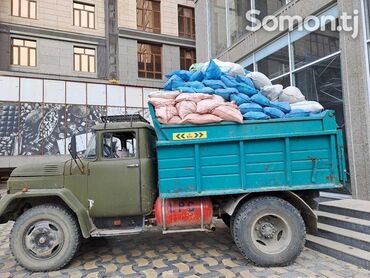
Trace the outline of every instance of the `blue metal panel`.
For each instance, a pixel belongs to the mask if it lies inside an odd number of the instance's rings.
[[[320,189],[341,187],[340,180],[345,179],[345,169],[342,132],[337,127],[333,112],[329,111],[319,117],[296,119],[284,119],[264,121],[245,121],[243,125],[230,122],[198,126],[194,125],[161,125],[155,117],[153,107],[149,107],[158,139],[157,143],[158,159],[159,189],[160,197],[167,198],[235,194],[253,192],[287,190]],[[187,133],[186,140],[175,140],[174,133]],[[203,138],[192,137],[188,133],[193,134],[197,132],[204,132]]]

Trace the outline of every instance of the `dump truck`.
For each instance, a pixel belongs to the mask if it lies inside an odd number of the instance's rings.
[[[259,266],[279,266],[291,264],[303,250],[306,232],[315,232],[317,221],[314,211],[320,190],[342,187],[346,180],[345,162],[342,131],[338,128],[333,111],[326,111],[314,117],[247,121],[242,124],[230,122],[201,125],[162,125],[156,119],[154,108],[150,106],[152,125],[138,115],[104,117],[103,122],[95,126],[84,154],[77,154],[79,144],[73,136],[68,147],[72,157],[64,162],[26,165],[16,168],[7,182],[7,191],[0,201],[0,224],[15,220],[10,237],[10,248],[18,263],[30,271],[48,271],[60,269],[69,263],[76,253],[82,239],[139,234],[153,229],[161,229],[164,234],[187,232],[213,232],[217,217],[225,222],[236,245],[245,258]]]

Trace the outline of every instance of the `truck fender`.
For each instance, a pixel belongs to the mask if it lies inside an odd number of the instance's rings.
[[[78,220],[83,237],[86,238],[90,237],[90,233],[93,229],[93,225],[87,209],[82,204],[75,196],[71,191],[65,188],[59,189],[30,189],[26,192],[19,192],[12,194],[8,194],[4,196],[0,200],[0,219],[4,214],[13,201],[17,201],[21,199],[43,197],[57,197],[61,199],[66,205],[69,208],[74,212]]]
[[[295,193],[291,191],[284,191],[280,192],[276,192],[263,194],[261,196],[269,195],[279,197],[284,199],[289,202],[295,207],[299,210],[306,225],[308,232],[313,233],[317,233],[317,221],[318,219],[312,208],[299,196]],[[241,204],[248,199],[261,195],[259,195],[248,193],[250,194],[245,194],[235,197],[231,198],[225,203],[220,208],[229,215],[233,215],[237,207]]]

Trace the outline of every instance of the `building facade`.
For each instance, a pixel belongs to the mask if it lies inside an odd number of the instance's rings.
[[[346,151],[348,159],[348,173],[350,180],[347,188],[355,198],[370,200],[370,76],[369,72],[370,30],[370,5],[368,0],[355,0],[351,1],[339,0],[253,0],[249,1],[229,0],[198,0],[195,4],[196,10],[197,60],[206,60],[213,57],[242,64],[246,69],[259,71],[267,75],[274,84],[281,84],[285,87],[292,85],[299,87],[308,99],[318,101],[327,109],[335,110],[339,125],[343,128],[346,136]],[[272,15],[278,18],[282,16],[300,16],[304,19],[313,14],[320,19],[317,25],[308,23],[311,28],[301,28],[297,20],[291,27],[287,24],[280,29],[262,28],[256,31],[246,31],[247,23],[246,12],[252,9],[260,10],[260,15],[256,17],[261,20],[267,15]],[[355,16],[352,20],[358,20],[358,34],[341,30],[343,22],[341,17],[344,13]],[[264,22],[269,26],[274,23],[272,19]],[[352,26],[357,22],[351,21]]]
[[[139,113],[148,119],[147,96],[149,92],[161,87],[165,79],[165,74],[175,69],[185,68],[195,61],[195,21],[194,2],[190,0],[90,0],[75,1],[33,0],[1,0],[0,5],[0,170],[8,170],[22,164],[55,159],[62,154],[66,154],[69,140],[73,134],[77,135],[79,150],[83,151],[91,133],[91,127],[104,115],[110,115]]]

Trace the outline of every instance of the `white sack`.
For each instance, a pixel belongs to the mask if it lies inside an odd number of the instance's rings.
[[[267,76],[262,73],[258,72],[252,72],[248,74],[247,73],[247,77],[251,79],[253,82],[253,83],[257,89],[260,89],[266,86],[271,86],[272,84],[270,80]]]
[[[291,104],[298,103],[296,102],[301,102],[306,100],[304,95],[302,93],[299,88],[292,86],[288,86],[290,87],[285,88],[279,97],[279,101],[284,102],[288,102]]]
[[[324,109],[324,107],[319,103],[315,101],[303,101],[299,102],[292,104],[291,105],[292,110],[301,110],[305,112],[314,113],[319,113],[323,111]]]
[[[264,96],[268,98],[269,98],[270,101],[277,101],[279,97],[283,91],[283,86],[281,85],[273,85],[269,86],[264,86],[261,91]]]

